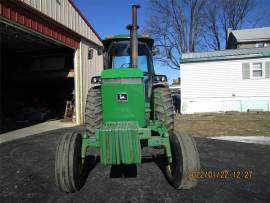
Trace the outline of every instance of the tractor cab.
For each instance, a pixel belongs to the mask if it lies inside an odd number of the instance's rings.
[[[137,67],[132,67],[131,54],[132,56],[131,50],[130,35],[116,35],[112,36],[108,36],[103,42],[104,46],[104,69],[118,69],[137,68],[142,72],[144,76],[143,80],[145,85],[145,100],[150,102],[151,96],[151,87],[154,75],[153,57],[154,53],[153,48],[154,40],[147,35],[138,35],[138,50],[137,63]]]
[[[117,68],[139,68],[145,75],[150,73],[154,74],[153,61],[152,57],[153,53],[153,39],[150,38],[146,35],[139,35],[138,38],[138,54],[137,63],[138,67],[132,67],[131,58],[131,52],[130,35],[116,35],[112,36],[108,36],[104,41],[103,39],[104,49],[104,53],[105,51],[104,58],[105,62],[104,63],[104,68],[106,69]]]

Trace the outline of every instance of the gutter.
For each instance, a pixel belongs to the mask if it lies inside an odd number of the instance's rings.
[[[233,60],[242,59],[257,58],[261,57],[262,58],[266,57],[270,57],[270,53],[265,53],[267,54],[257,54],[239,55],[222,56],[212,57],[194,58],[187,58],[181,59],[181,64],[188,63],[196,62],[200,62],[217,61]]]

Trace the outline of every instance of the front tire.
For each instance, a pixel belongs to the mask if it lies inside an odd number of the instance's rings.
[[[81,154],[81,147],[82,141],[81,134],[74,132],[68,132],[62,136],[58,144],[56,153],[55,166],[55,182],[58,187],[62,192],[71,193],[79,190],[83,185],[86,179],[85,174],[85,170],[86,168],[82,161]]]
[[[191,136],[182,134],[178,132],[175,132],[170,135],[170,140],[172,153],[172,157],[173,161],[165,167],[166,176],[171,184],[173,186],[177,189],[189,189],[195,187],[197,184],[197,179],[191,177],[189,173],[195,172],[200,170],[200,161],[198,152],[195,141]]]

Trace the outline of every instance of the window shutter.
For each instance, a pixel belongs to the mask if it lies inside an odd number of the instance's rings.
[[[242,78],[245,79],[250,79],[250,64],[248,63],[242,63]]]
[[[270,61],[267,61],[265,64],[265,78],[270,78]]]

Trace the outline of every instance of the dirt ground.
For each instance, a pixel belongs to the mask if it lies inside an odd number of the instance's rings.
[[[252,136],[256,135],[261,136],[270,136],[270,113],[263,112],[257,113],[259,112],[240,113],[234,112],[227,112],[225,113],[215,113],[184,115],[177,115],[176,117],[175,124],[177,129],[194,136],[206,137],[213,136],[230,136],[234,135],[247,136]]]

